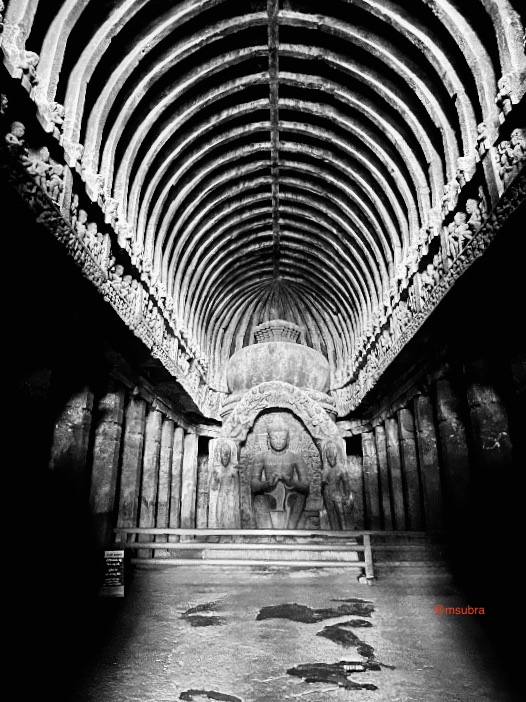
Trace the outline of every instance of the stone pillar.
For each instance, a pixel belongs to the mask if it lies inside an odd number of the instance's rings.
[[[389,476],[385,430],[383,425],[379,425],[375,427],[375,438],[377,455],[380,486],[381,502],[381,514],[382,528],[386,530],[393,530],[393,524],[390,495]]]
[[[175,425],[172,419],[165,418],[162,425],[159,465],[159,478],[157,502],[156,517],[156,522],[155,524],[157,528],[167,528],[169,524],[170,494],[171,484]],[[164,549],[156,549],[154,552],[154,557],[161,557],[169,555],[169,551]],[[155,537],[155,542],[167,542],[167,535],[159,535]]]
[[[101,551],[111,547],[114,540],[112,531],[115,524],[116,492],[121,447],[122,427],[124,415],[125,391],[122,386],[117,386],[114,380],[110,380],[106,391],[98,400],[95,415],[97,422],[94,434],[93,455],[91,473],[90,496],[90,505],[92,517],[94,521],[95,535],[97,546]]]
[[[468,365],[468,376],[467,397],[470,414],[474,448],[474,456],[480,468],[487,472],[487,477],[491,480],[496,479],[495,470],[500,473],[500,485],[503,484],[501,470],[512,465],[512,446],[509,434],[509,427],[507,411],[501,397],[495,388],[495,379],[491,377],[491,370],[488,361],[478,360]]]
[[[392,514],[394,530],[406,530],[406,518],[404,500],[400,451],[398,429],[398,423],[396,418],[388,418],[385,422],[385,429],[387,456],[389,468],[391,492],[393,509]]]
[[[197,475],[197,488],[196,511],[196,528],[206,528],[208,525],[208,509],[209,487],[209,479],[208,475],[209,471],[209,461],[208,456],[204,455],[198,456]]]
[[[151,409],[146,418],[145,437],[139,513],[139,527],[145,527],[150,528],[155,526],[156,506],[158,486],[161,436],[163,415],[156,409]],[[151,550],[140,548],[137,552],[139,558],[146,558],[152,555]],[[153,535],[139,535],[138,541],[153,541]]]
[[[364,488],[365,504],[365,529],[377,530],[381,529],[378,468],[375,440],[373,431],[361,434],[362,441],[363,463]]]
[[[518,465],[526,465],[526,437],[525,433],[522,429],[526,424],[526,353],[515,352],[509,360],[511,392],[513,397],[512,404],[510,410],[511,431],[516,459]]]
[[[169,528],[180,528],[181,524],[181,499],[182,477],[183,452],[184,440],[184,430],[180,427],[176,427],[174,434],[172,470],[170,499]],[[179,542],[179,536],[175,535],[169,537],[169,542]]]
[[[398,411],[399,433],[403,472],[403,478],[405,483],[407,512],[406,510],[407,526],[409,530],[421,530],[424,528],[422,504],[419,471],[415,436],[413,415],[409,409],[403,408]]]
[[[424,514],[426,529],[431,532],[443,532],[444,522],[442,488],[437,445],[437,438],[432,403],[429,395],[421,394],[414,398],[414,408],[418,455],[423,492]]]
[[[125,413],[123,447],[121,468],[118,522],[118,527],[138,527],[138,502],[140,490],[140,483],[143,455],[146,412],[146,403],[144,399],[132,396],[129,401]]]
[[[198,437],[193,433],[187,433],[184,438],[184,447],[182,469],[181,504],[181,528],[195,528],[196,502]],[[186,540],[193,537],[187,537],[181,540]]]
[[[475,466],[474,478],[476,493],[480,500],[476,506],[480,524],[491,518],[491,524],[503,525],[510,524],[515,515],[509,512],[520,508],[516,501],[516,493],[519,489],[514,466],[513,449],[510,437],[508,413],[504,402],[500,385],[503,379],[493,366],[486,360],[477,360],[467,364],[467,399],[469,408]]]
[[[56,419],[50,458],[50,468],[63,480],[72,487],[78,496],[83,487],[89,444],[92,420],[93,394],[87,386],[72,394],[67,401],[63,410]]]
[[[365,529],[364,510],[364,495],[363,472],[363,461],[361,456],[357,455],[351,455],[347,457],[347,462],[353,497],[353,503],[354,523],[356,531]]]
[[[469,501],[470,478],[469,455],[465,425],[462,413],[462,404],[460,398],[460,393],[452,384],[449,378],[442,378],[436,381],[436,411],[438,422],[438,430],[441,461],[443,472],[444,497],[447,504],[447,525],[451,530],[456,530],[464,525],[466,520],[466,511]]]

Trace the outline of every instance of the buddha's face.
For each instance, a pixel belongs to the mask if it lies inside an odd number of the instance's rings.
[[[281,451],[287,448],[288,444],[289,437],[289,433],[287,429],[271,429],[268,433],[269,441],[271,448],[277,451]]]
[[[222,465],[226,467],[228,464],[230,460],[231,456],[230,447],[226,444],[221,444],[219,452]]]
[[[335,466],[337,461],[337,450],[335,445],[331,443],[327,445],[326,452],[327,459],[328,461],[331,466]]]

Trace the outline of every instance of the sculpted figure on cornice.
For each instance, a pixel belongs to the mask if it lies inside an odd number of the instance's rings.
[[[489,137],[488,128],[485,122],[482,122],[477,125],[476,149],[480,161],[489,148],[490,144]]]
[[[526,130],[521,128],[516,128],[512,130],[510,139],[511,139],[512,150],[514,159],[517,164],[522,165],[526,160]]]
[[[506,187],[511,180],[512,180],[516,170],[513,163],[513,153],[510,140],[502,140],[498,146],[499,176]]]
[[[479,228],[482,223],[483,214],[481,205],[480,201],[473,198],[469,198],[466,202],[466,213],[468,216],[467,223],[471,230],[471,231],[475,232]]]
[[[499,110],[499,118],[502,124],[506,116],[511,110],[513,105],[512,100],[512,75],[506,74],[499,79],[497,85],[498,91],[495,98],[495,102]]]
[[[87,225],[87,229],[85,239],[85,244],[87,245],[95,259],[99,262],[100,255],[102,246],[102,234],[98,232],[97,225],[95,222],[89,222]]]
[[[428,264],[425,269],[420,275],[420,281],[421,285],[420,292],[421,300],[424,305],[430,293],[433,289],[440,281],[441,277],[439,272],[435,266],[436,256],[434,261]]]
[[[50,171],[49,171],[45,189],[49,196],[54,202],[59,203],[64,189],[64,182],[63,178],[64,174],[64,168],[60,163],[52,162]]]
[[[31,162],[27,169],[31,176],[32,175],[42,190],[46,191],[46,184],[49,172],[51,168],[49,149],[45,146],[37,152],[30,154]]]
[[[151,278],[150,276],[152,268],[152,263],[151,259],[144,257],[144,253],[143,251],[142,267],[141,276],[141,280],[149,286],[151,285]]]
[[[392,319],[393,324],[392,329],[392,335],[396,341],[401,335],[412,319],[412,314],[405,300],[400,300],[398,304],[394,309]]]
[[[465,247],[469,241],[473,238],[469,224],[467,222],[467,214],[464,212],[457,212],[454,216],[453,221],[449,224],[447,232],[447,250],[448,260],[452,263]]]
[[[55,101],[49,102],[38,102],[38,106],[41,113],[46,120],[57,129],[57,137],[60,133],[64,124],[65,114],[65,109],[63,105]]]
[[[120,289],[124,272],[124,268],[122,264],[114,264],[110,269],[108,273],[108,279],[113,285],[116,289]]]
[[[417,297],[414,280],[408,288],[408,306],[411,312],[414,314],[418,311],[417,304]]]
[[[87,211],[83,209],[79,209],[78,212],[75,223],[75,230],[80,239],[83,241],[87,233],[88,215]]]
[[[52,159],[51,159],[49,150],[47,146],[43,146],[40,150],[33,152],[26,150],[22,160],[29,174],[34,178],[38,185],[54,202],[59,203],[63,188],[63,166]]]
[[[131,247],[131,262],[141,273],[142,269],[143,251],[143,246],[140,241],[134,240]]]
[[[443,217],[447,216],[447,214],[455,209],[458,199],[459,185],[456,179],[447,182],[444,186],[443,193],[441,200],[441,209]]]
[[[105,222],[113,224],[114,220],[116,217],[119,204],[115,198],[110,197],[106,197],[104,201]]]
[[[385,315],[387,315],[391,312],[392,308],[392,302],[391,293],[390,289],[385,289],[382,296],[382,301],[384,309]]]
[[[22,70],[22,73],[27,76],[30,85],[35,86],[38,84],[37,69],[40,59],[38,54],[32,51],[24,50],[21,55],[19,66]]]
[[[82,144],[65,139],[62,135],[60,138],[60,143],[64,150],[64,154],[66,163],[73,169],[76,165],[76,164],[81,162],[83,155],[84,151],[84,147]]]
[[[511,133],[510,140],[502,140],[498,146],[499,166],[499,175],[503,182],[504,186],[507,186],[521,170],[526,160],[526,130],[519,128],[515,128]]]
[[[11,123],[9,132],[5,136],[5,144],[12,155],[19,160],[26,169],[31,166],[32,162],[25,140],[25,125],[19,121],[15,121]]]
[[[470,155],[465,155],[457,159],[457,172],[455,177],[458,183],[459,189],[461,189],[466,183],[470,181],[474,174],[476,169],[476,164],[475,157]]]

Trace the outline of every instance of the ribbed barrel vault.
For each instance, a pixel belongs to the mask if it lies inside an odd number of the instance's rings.
[[[455,177],[459,159],[476,149],[477,125],[496,123],[498,78],[525,70],[519,4],[508,0],[326,0],[322,4],[313,0],[112,0],[10,0],[4,21],[22,27],[26,48],[39,54],[37,98],[65,105],[64,143],[83,144],[83,172],[102,175],[106,197],[114,198],[144,259],[164,284],[178,319],[209,361],[210,383],[225,384],[220,371],[236,349],[253,342],[253,327],[270,318],[286,319],[303,327],[303,342],[324,353],[330,363],[332,388],[338,386],[359,342],[383,308],[398,267],[410,257],[431,209],[439,206],[445,183]]]

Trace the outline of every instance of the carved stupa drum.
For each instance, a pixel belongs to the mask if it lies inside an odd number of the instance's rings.
[[[299,343],[301,328],[284,320],[274,320],[263,323],[254,329],[256,343],[240,349],[230,358],[227,369],[227,385],[230,393],[243,393],[261,383],[275,380],[289,383],[299,388],[304,388],[326,393],[329,388],[329,364],[323,355],[314,349]]]

